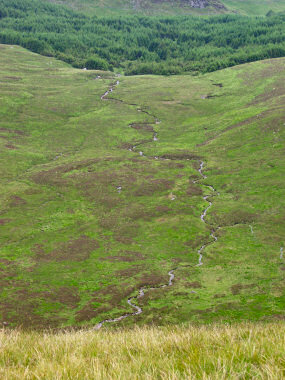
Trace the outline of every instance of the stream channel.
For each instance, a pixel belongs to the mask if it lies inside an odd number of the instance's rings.
[[[137,295],[129,297],[127,301],[128,305],[134,310],[112,319],[107,319],[103,320],[94,326],[94,330],[98,330],[106,323],[115,323],[129,317],[138,315],[144,312],[142,308],[134,302],[145,296],[145,293],[151,291],[172,286],[175,276],[175,272],[179,267],[175,267],[168,272],[169,280],[168,278],[168,283],[153,287],[143,287],[139,289]],[[205,219],[208,211],[212,205],[212,201],[210,199],[214,195],[219,195],[212,185],[203,185],[211,190],[211,195],[206,195],[202,197],[208,204],[206,208],[201,212],[200,218],[203,223],[207,223]],[[218,239],[216,235],[218,228],[211,230],[210,236],[212,239],[211,241],[203,244],[198,250],[198,262],[195,267],[203,266],[203,250],[209,245],[215,243]],[[114,91],[115,87],[119,85],[119,79],[101,96],[101,100],[118,101],[124,104],[124,101],[113,98],[108,99],[108,95]],[[149,125],[156,125],[160,123],[158,119],[147,111],[142,110],[142,108],[137,108],[137,111],[145,114],[153,118],[156,122],[146,123]],[[199,167],[198,171],[201,179],[206,179],[207,177],[203,172],[205,163],[203,161],[199,161]],[[145,156],[142,150],[136,151],[137,146],[133,145],[128,151],[137,152],[139,156]],[[155,130],[153,133],[153,141],[158,141],[158,134]],[[117,190],[120,194],[122,187],[118,185]],[[159,159],[164,160],[167,158],[161,158],[156,156],[154,159]],[[200,178],[192,181],[194,183],[200,181]],[[175,201],[175,195],[170,199]],[[137,106],[136,104],[128,104],[130,105]],[[154,157],[148,157],[152,159]]]

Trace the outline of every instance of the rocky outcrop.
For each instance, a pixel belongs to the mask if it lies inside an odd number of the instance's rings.
[[[218,0],[184,0],[184,2],[188,4],[193,8],[198,8],[202,9],[208,7],[213,7],[219,9],[226,9],[224,5]]]

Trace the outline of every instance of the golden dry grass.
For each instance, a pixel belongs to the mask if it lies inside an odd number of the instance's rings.
[[[285,324],[280,322],[267,324],[242,324],[233,326],[217,325],[198,327],[169,327],[159,328],[153,327],[135,328],[131,330],[62,332],[58,333],[46,332],[1,331],[0,362],[0,378],[4,380],[21,379],[50,379],[54,380],[65,379],[164,379],[269,379],[276,380],[285,378]]]

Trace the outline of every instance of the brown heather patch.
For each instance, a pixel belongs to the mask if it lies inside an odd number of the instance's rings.
[[[221,226],[233,226],[239,224],[247,224],[257,220],[258,218],[258,214],[251,213],[247,211],[240,209],[236,210],[233,210],[230,212],[222,214],[224,215],[219,215],[214,212],[210,214],[216,225]]]
[[[227,302],[225,303],[219,303],[216,307],[215,305],[215,309],[216,311],[225,310],[236,310],[240,308],[240,304],[237,302]]]
[[[9,286],[14,286],[15,283],[14,278],[17,275],[16,270],[14,262],[8,260],[3,258],[1,258],[0,261],[0,287],[3,288]]]
[[[200,314],[204,314],[213,313],[214,309],[212,308],[206,308],[208,309],[204,309],[202,310],[200,309],[194,310],[195,313]]]
[[[17,148],[17,147],[12,144],[7,144],[4,146],[8,149],[14,150],[19,148]]]
[[[168,168],[173,169],[182,169],[186,166],[184,164],[171,161],[168,161],[167,164]],[[182,176],[183,175],[179,176],[182,177]]]
[[[32,175],[32,180],[37,183],[42,184],[46,184],[61,185],[68,184],[68,179],[62,178],[62,174],[67,173],[71,171],[81,169],[89,166],[93,164],[102,161],[99,159],[87,159],[89,160],[84,160],[73,163],[66,164],[60,165],[50,169],[42,171]]]
[[[25,136],[26,134],[27,133],[21,130],[13,129],[6,128],[4,127],[0,127],[0,131],[3,132],[5,132],[15,134],[19,136]]]
[[[276,133],[280,130],[281,127],[282,129],[285,123],[285,116],[283,115],[281,115],[266,121],[262,129],[263,132],[272,132],[272,131]]]
[[[157,206],[156,209],[159,213],[167,213],[172,210],[167,206],[163,205],[159,205],[161,206]]]
[[[93,293],[92,299],[80,310],[76,312],[75,318],[77,322],[89,321],[90,320],[105,312],[111,311],[115,308],[120,309],[122,308],[122,301],[129,297],[135,289],[135,288],[129,285],[129,283],[123,283],[119,286],[115,285],[110,285],[99,290]],[[93,305],[94,303],[105,304],[97,307]],[[126,309],[129,307],[126,303]]]
[[[140,219],[145,220],[149,220],[157,215],[157,213],[153,210],[149,210],[145,208],[145,206],[138,204],[137,204],[131,203],[133,204],[129,204],[128,207],[125,208],[122,213],[122,217],[131,219],[132,220],[136,220]]]
[[[96,204],[100,204],[101,205],[106,209],[110,211],[122,203],[122,202],[117,195],[115,196],[114,194],[114,196],[106,194],[105,195],[100,192],[96,193],[96,192],[90,194],[90,192],[84,194],[91,200],[96,200]]]
[[[14,207],[26,204],[26,201],[20,197],[15,195],[14,195],[10,197],[10,203],[9,201],[10,206]]]
[[[130,127],[135,128],[133,129],[140,130],[154,133],[154,130],[152,126],[148,124],[136,123],[132,123],[134,124],[130,124]]]
[[[10,222],[12,220],[10,219],[6,218],[4,219],[0,219],[0,226],[3,225],[4,225]]]
[[[238,283],[239,284],[235,284],[230,287],[232,288],[230,288],[233,295],[237,295],[240,294],[243,289],[245,289],[252,288],[256,286],[256,284],[249,284],[245,285]]]
[[[219,298],[223,298],[227,296],[223,293],[218,293],[214,295],[213,298],[215,299]]]
[[[100,226],[105,229],[112,230],[116,229],[116,228],[119,224],[119,216],[115,214],[106,214],[98,220]]]
[[[285,87],[284,83],[280,80],[278,82],[272,83],[268,86],[268,90],[261,94],[255,97],[253,101],[252,101],[247,105],[256,105],[262,103],[266,103],[270,102],[270,103],[274,102],[277,98],[284,97],[285,94]],[[283,105],[284,103],[284,98],[283,99]]]
[[[151,273],[146,273],[142,274],[141,278],[137,286],[138,288],[143,287],[148,287],[157,286],[161,284],[166,284],[168,281],[168,277],[167,275],[163,275],[159,273],[155,272]]]
[[[159,157],[161,158],[173,160],[198,160],[199,158],[197,155],[187,151],[180,151],[182,152],[168,153],[164,154]]]
[[[123,149],[132,149],[134,144],[128,142],[125,142],[121,143],[118,147],[118,148]]]
[[[197,184],[190,183],[187,188],[186,193],[189,196],[198,196],[202,195],[203,192],[200,186],[196,185]]]
[[[100,246],[97,241],[92,239],[87,236],[83,235],[76,239],[68,241],[63,243],[59,243],[59,247],[49,253],[46,253],[41,245],[37,244],[33,247],[33,251],[35,252],[35,256],[36,260],[41,261],[58,261],[58,262],[67,260],[70,261],[81,261],[85,260],[89,258],[91,252],[92,252]]]
[[[21,288],[14,289],[11,301],[7,299],[1,302],[0,303],[0,313],[2,316],[2,322],[22,327],[26,329],[41,329],[51,327],[56,327],[62,323],[64,319],[59,317],[57,313],[45,318],[37,312],[37,308],[39,307],[41,300],[52,301],[53,295],[48,292],[41,291],[36,292],[29,289],[29,284],[22,284]]]
[[[136,275],[144,269],[144,266],[140,265],[132,265],[131,267],[115,271],[115,276],[124,277],[132,277]]]
[[[145,260],[145,256],[138,252],[130,251],[126,250],[128,251],[124,251],[125,255],[115,256],[107,256],[100,258],[101,261],[120,262],[132,262],[140,260]]]
[[[189,282],[185,283],[185,286],[188,288],[202,288],[202,284],[201,286],[200,282],[196,281],[192,282]]]
[[[139,225],[133,222],[126,222],[123,224],[121,223],[115,231],[114,238],[115,240],[124,244],[129,244],[133,243],[133,238],[138,235]]]
[[[22,79],[22,77],[12,76],[4,76],[3,79],[6,79],[10,81],[10,80],[15,81],[23,80]]]
[[[205,243],[208,238],[208,234],[207,236],[196,236],[193,238],[185,242],[184,245],[185,245],[193,249],[194,249],[201,246]]]
[[[93,299],[78,311],[76,313],[75,318],[76,322],[81,322],[88,321],[96,317],[101,314],[112,310],[112,306],[103,306],[97,307],[93,306],[92,302],[95,302]]]
[[[147,196],[151,195],[156,192],[159,192],[171,189],[173,186],[174,182],[173,180],[159,179],[154,179],[147,182],[140,184],[138,188],[134,191],[134,195],[137,196]]]
[[[60,287],[60,288],[56,290],[51,292],[52,297],[53,295],[54,301],[55,301],[59,302],[73,309],[76,308],[76,307],[80,300],[77,289],[73,287]]]

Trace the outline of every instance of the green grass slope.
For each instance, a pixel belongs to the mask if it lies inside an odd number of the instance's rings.
[[[285,4],[283,0],[223,0],[223,3],[229,11],[233,11],[238,13],[247,15],[252,16],[263,16],[267,14],[271,10],[274,12],[285,12]]]
[[[92,326],[106,318],[114,318],[134,311],[127,302],[128,297],[137,295],[140,288],[156,287],[168,283],[170,270],[176,269],[172,286],[145,291],[145,296],[132,301],[143,309],[141,314],[126,318],[117,325],[182,323],[192,321],[199,322],[283,319],[285,314],[284,280],[285,266],[283,253],[285,228],[284,211],[284,141],[285,59],[277,59],[244,65],[197,77],[185,76],[160,77],[154,76],[114,77],[113,73],[78,70],[56,60],[34,54],[15,46],[1,45],[0,91],[0,152],[1,156],[0,207],[1,240],[0,247],[0,318],[4,325],[31,328],[75,326]],[[100,96],[118,80],[120,84],[103,101]],[[203,266],[198,266],[198,248],[208,243],[203,252]],[[205,162],[205,180],[198,172],[200,159]],[[213,203],[203,222],[200,218],[210,199]],[[153,129],[157,132],[158,141],[153,140]],[[218,238],[216,243],[211,235],[213,231]],[[212,191],[206,185],[212,185],[217,191]],[[136,144],[135,151],[128,150]]]

